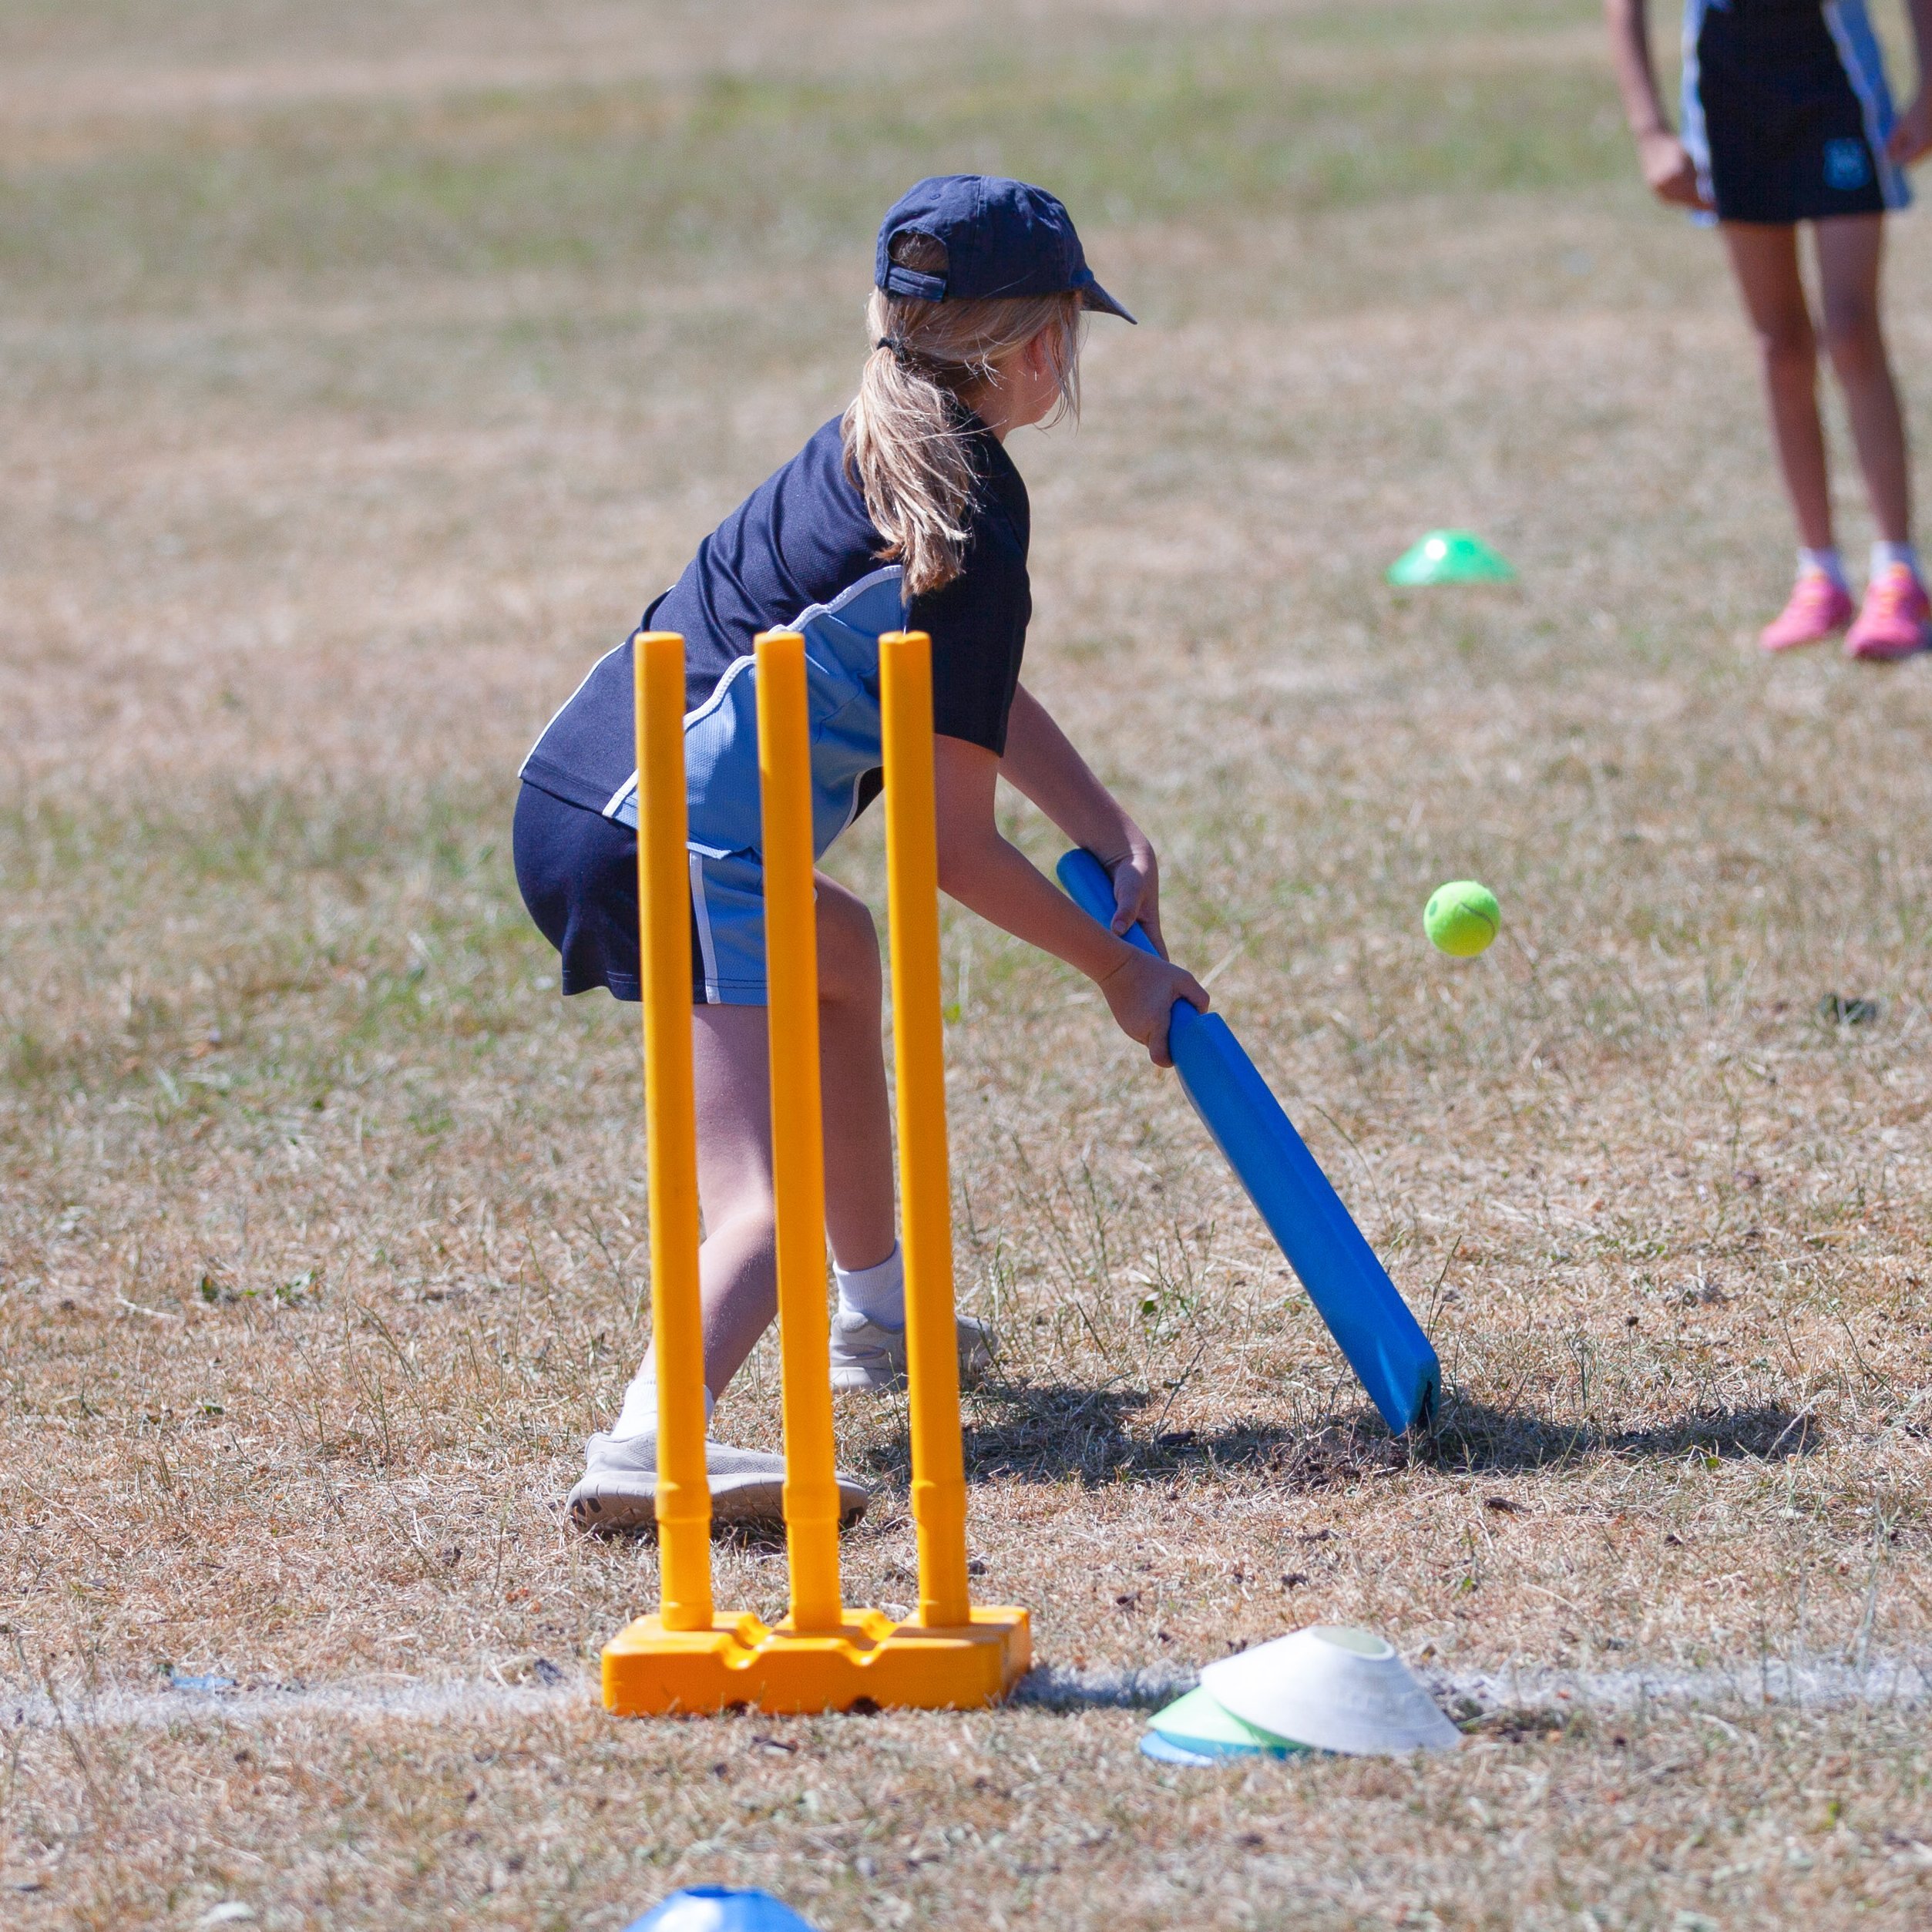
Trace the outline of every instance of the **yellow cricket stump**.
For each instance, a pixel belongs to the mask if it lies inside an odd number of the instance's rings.
[[[893,633],[880,639],[899,1161],[906,1265],[913,1507],[919,1545],[919,1611],[906,1623],[842,1603],[825,1288],[822,1147],[807,664],[801,635],[775,631],[756,643],[788,1542],[791,1582],[790,1614],[776,1627],[712,1608],[703,1446],[694,1107],[691,1073],[681,639],[667,633],[638,635],[637,667],[647,1107],[660,1410],[661,1609],[630,1624],[603,1652],[603,1701],[620,1715],[711,1712],[738,1705],[793,1713],[852,1707],[964,1708],[995,1702],[1030,1667],[1030,1632],[1023,1609],[973,1608],[968,1593],[941,1019],[929,641],[923,633]]]
[[[704,1631],[713,1625],[709,1539],[711,1510],[706,1464],[703,1348],[698,1263],[700,1221],[697,1191],[688,931],[690,919],[683,734],[684,654],[681,635],[641,633],[633,642],[639,784],[639,862],[649,1207],[652,1258],[652,1303],[659,1416],[657,1508],[660,1544],[660,1620],[669,1631]]]

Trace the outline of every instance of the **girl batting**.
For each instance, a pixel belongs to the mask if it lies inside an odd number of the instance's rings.
[[[1003,445],[1011,432],[1074,412],[1084,317],[1093,311],[1133,320],[1095,281],[1065,207],[1039,188],[1006,179],[954,176],[922,181],[888,213],[878,238],[868,354],[855,399],[707,537],[677,583],[647,609],[640,627],[685,637],[692,971],[707,1416],[775,1314],[776,1297],[760,855],[744,829],[758,823],[751,647],[759,631],[794,627],[839,687],[830,707],[814,687],[813,778],[819,850],[876,796],[881,780],[876,640],[885,632],[917,628],[932,636],[939,879],[950,896],[1091,977],[1121,1028],[1165,1065],[1167,1016],[1175,999],[1208,1004],[1192,976],[1118,937],[1134,919],[1160,934],[1154,851],[1019,678],[1030,612],[1027,492]],[[631,652],[628,643],[602,659],[546,730],[524,766],[513,840],[518,882],[533,918],[559,950],[566,996],[599,987],[629,1001],[640,996]],[[878,939],[865,905],[822,873],[818,886],[828,1231],[838,1292],[831,1338],[833,1386],[853,1391],[892,1387],[905,1373],[903,1275],[895,1225]],[[654,1519],[657,1410],[654,1363],[647,1356],[609,1431],[593,1435],[568,1507],[580,1524],[624,1526]],[[1108,865],[1118,907],[1111,932],[1093,922],[998,833],[993,807],[1001,776]],[[742,1520],[782,1517],[782,1457],[711,1441],[707,1449],[715,1514]],[[989,1362],[993,1339],[979,1323],[959,1321],[960,1366],[969,1378]],[[845,1510],[863,1509],[865,1487],[841,1475]]]
[[[1658,198],[1715,217],[1755,334],[1779,462],[1800,536],[1797,579],[1786,608],[1760,634],[1761,647],[1773,653],[1818,642],[1850,626],[1844,648],[1854,657],[1893,660],[1924,647],[1932,611],[1912,542],[1907,433],[1880,324],[1879,284],[1885,216],[1910,200],[1902,169],[1932,147],[1932,106],[1922,86],[1904,114],[1894,119],[1879,49],[1862,0],[1685,0],[1682,136],[1667,126],[1650,60],[1645,0],[1606,0],[1621,93],[1647,182]],[[1842,391],[1877,534],[1863,607],[1855,606],[1834,535],[1825,446],[1815,391],[1819,334]],[[1815,324],[1800,274],[1797,228],[1812,224],[1821,297],[1822,328]],[[1909,0],[1922,80],[1932,46],[1932,0]]]

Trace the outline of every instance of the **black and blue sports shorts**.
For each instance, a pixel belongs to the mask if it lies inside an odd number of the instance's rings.
[[[602,987],[620,1000],[636,1003],[642,998],[637,842],[634,829],[582,806],[567,802],[527,781],[521,785],[513,822],[512,857],[519,889],[534,922],[558,950],[561,963],[561,992],[566,996]],[[694,910],[691,918],[692,1003],[707,1004],[705,977]]]
[[[1903,172],[1884,153],[1894,117],[1881,54],[1863,0],[1686,0],[1684,42],[1682,138],[1721,221],[1779,225],[1903,208],[1910,198]]]

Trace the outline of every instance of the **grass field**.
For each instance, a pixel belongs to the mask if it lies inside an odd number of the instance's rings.
[[[0,1921],[25,1927],[191,1927],[231,1903],[267,1927],[619,1928],[675,1883],[768,1883],[824,1928],[1921,1926],[1932,1913],[1932,880],[1922,814],[1932,690],[1925,667],[1759,662],[1791,537],[1770,470],[1746,342],[1714,243],[1645,202],[1616,111],[1591,0],[16,0],[0,14]],[[1423,1315],[1450,1394],[1440,1430],[1392,1443],[1170,1080],[1112,1033],[1084,983],[968,918],[946,926],[958,1262],[966,1304],[1005,1342],[1002,1376],[966,1415],[978,1588],[1036,1614],[1037,1649],[1060,1675],[1002,1712],[953,1716],[620,1725],[590,1692],[601,1643],[656,1594],[649,1541],[585,1541],[563,1525],[583,1433],[608,1418],[640,1347],[647,1272],[634,1010],[566,1004],[516,897],[506,849],[515,770],[557,702],[682,564],[695,539],[843,405],[879,210],[911,178],[951,167],[997,168],[1067,196],[1103,277],[1144,319],[1095,328],[1079,432],[1016,440],[1034,497],[1030,678],[1161,844],[1171,937],[1215,992]],[[1316,1621],[1363,1621],[1435,1675],[1471,1733],[1458,1752],[1423,1762],[1156,1770],[1134,1752],[1141,1713],[1124,1672],[1164,1682],[1235,1646]],[[842,1400],[841,1454],[882,1486],[845,1544],[854,1601],[905,1604],[911,1588],[904,1414]],[[1387,561],[1437,524],[1486,530],[1520,566],[1519,591],[1397,595]],[[1922,215],[1895,232],[1890,318],[1922,435],[1932,435],[1932,277]],[[1497,890],[1505,939],[1473,966],[1433,955],[1419,911],[1442,879],[1477,875]],[[734,1440],[776,1443],[775,1353],[767,1342],[721,1411]],[[783,1597],[777,1545],[727,1541],[720,1601],[774,1611]],[[881,901],[879,827],[863,824],[838,865]],[[1820,1017],[1828,996],[1879,1003],[1857,1026]],[[1055,847],[1013,803],[1014,835],[1044,862]]]

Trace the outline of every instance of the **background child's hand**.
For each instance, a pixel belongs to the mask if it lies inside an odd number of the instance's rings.
[[[1897,120],[1887,143],[1887,156],[1895,165],[1905,166],[1916,162],[1932,150],[1932,96],[1922,89]]]
[[[1117,1023],[1132,1038],[1147,1047],[1154,1064],[1164,1067],[1172,1065],[1168,1038],[1170,1010],[1176,1000],[1184,1000],[1198,1011],[1206,1011],[1211,1003],[1206,990],[1188,973],[1164,959],[1136,950],[1098,983]]]
[[[1647,184],[1656,197],[1667,204],[1707,210],[1711,205],[1699,183],[1697,170],[1682,141],[1668,129],[1658,129],[1642,135],[1638,142],[1640,163]]]

